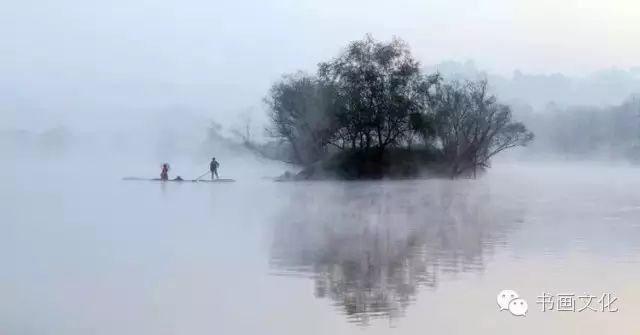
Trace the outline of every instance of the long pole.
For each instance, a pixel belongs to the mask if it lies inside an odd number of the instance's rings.
[[[208,171],[206,172],[197,178],[195,180],[197,181],[202,178],[206,175],[210,173],[210,171]]]

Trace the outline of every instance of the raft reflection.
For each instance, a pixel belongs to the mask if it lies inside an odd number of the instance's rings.
[[[496,247],[506,244],[505,235],[521,221],[523,211],[503,208],[487,186],[473,181],[425,181],[417,182],[353,183],[327,185],[319,184],[306,184],[296,187],[288,206],[280,215],[275,225],[271,256],[271,268],[279,275],[312,277],[315,283],[315,295],[319,298],[329,298],[350,321],[365,325],[373,318],[396,318],[402,316],[421,288],[436,289],[439,280],[452,280],[458,272],[481,271]]]

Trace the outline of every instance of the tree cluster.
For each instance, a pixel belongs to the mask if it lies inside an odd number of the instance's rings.
[[[450,174],[456,176],[487,166],[491,157],[505,149],[527,144],[534,136],[520,123],[513,121],[510,108],[497,102],[496,98],[488,93],[487,82],[446,82],[437,74],[423,74],[418,61],[413,57],[407,44],[398,38],[388,42],[379,42],[368,36],[362,40],[352,42],[339,56],[327,62],[320,63],[316,76],[299,72],[285,77],[273,85],[266,100],[271,118],[270,134],[288,145],[291,152],[289,160],[306,168],[338,154],[361,157],[364,152],[372,162],[383,162],[390,153],[400,150],[417,153],[424,149],[437,153],[438,161],[446,165]]]

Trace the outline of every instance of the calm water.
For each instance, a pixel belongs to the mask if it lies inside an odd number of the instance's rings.
[[[274,183],[258,178],[240,178],[236,184],[167,184],[119,181],[119,172],[104,178],[89,178],[90,174],[73,177],[63,169],[46,172],[15,170],[4,172],[0,198],[0,334],[137,334],[595,334],[640,334],[640,169],[605,166],[531,165],[527,166],[496,166],[484,179],[455,181],[441,180],[386,182],[317,183]],[[618,298],[611,306],[619,312],[542,312],[535,300],[544,293],[598,296],[591,306],[599,309],[598,299],[606,292]],[[530,304],[527,317],[518,317],[498,310],[495,297],[501,289],[513,289]],[[17,175],[30,175],[30,179],[15,179]]]

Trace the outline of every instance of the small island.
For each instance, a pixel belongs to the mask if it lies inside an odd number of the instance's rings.
[[[286,173],[279,180],[368,179],[390,178],[395,179],[434,176],[458,177],[473,176],[489,167],[490,159],[502,151],[529,143],[535,136],[521,123],[513,120],[510,107],[499,103],[497,98],[490,94],[486,80],[461,82],[444,80],[439,74],[424,74],[418,61],[413,57],[407,43],[396,38],[389,42],[380,42],[367,35],[363,40],[351,42],[345,50],[334,59],[319,64],[316,74],[298,73],[286,75],[272,87],[266,100],[271,124],[267,131],[275,139],[274,143],[261,145],[251,144],[252,148],[271,158],[282,160],[300,167],[302,171],[296,174]]]

